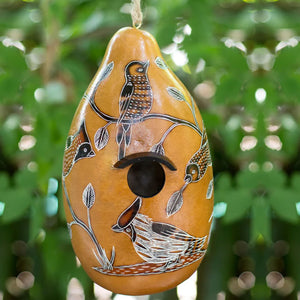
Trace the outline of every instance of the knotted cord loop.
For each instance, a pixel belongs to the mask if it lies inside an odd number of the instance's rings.
[[[143,15],[141,9],[140,0],[132,0],[132,7],[131,14],[133,25],[134,28],[139,29],[141,27],[143,19]]]

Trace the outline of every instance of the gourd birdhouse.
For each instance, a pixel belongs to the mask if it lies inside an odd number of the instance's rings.
[[[85,93],[74,116],[66,144],[63,165],[63,180],[64,204],[67,222],[74,250],[83,267],[92,280],[103,287],[117,293],[135,295],[157,293],[174,287],[187,278],[197,269],[205,254],[209,240],[213,206],[213,182],[212,165],[206,131],[200,114],[191,96],[185,87],[165,63],[155,39],[147,32],[134,28],[123,28],[114,35],[109,44],[101,65]]]

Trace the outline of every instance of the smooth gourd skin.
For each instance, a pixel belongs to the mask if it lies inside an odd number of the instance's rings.
[[[133,28],[123,28],[114,35],[109,44],[101,65],[79,105],[72,122],[66,145],[63,166],[63,188],[65,213],[74,250],[83,267],[92,280],[103,287],[117,293],[135,295],[158,293],[174,287],[186,279],[197,269],[207,249],[212,221],[213,199],[213,175],[207,137],[201,116],[186,88],[165,64],[156,41],[149,33]]]

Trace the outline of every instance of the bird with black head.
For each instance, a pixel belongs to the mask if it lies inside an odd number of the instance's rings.
[[[63,176],[67,176],[70,172],[74,164],[79,160],[83,158],[87,158],[94,157],[95,153],[92,148],[89,138],[86,131],[85,122],[83,121],[80,126],[78,131],[74,134],[67,137],[63,162]]]

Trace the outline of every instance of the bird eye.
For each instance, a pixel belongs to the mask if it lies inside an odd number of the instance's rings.
[[[186,173],[191,175],[191,179],[194,181],[196,181],[198,179],[200,171],[198,166],[195,164],[192,164],[188,165],[186,169]]]
[[[163,167],[158,162],[154,161],[144,160],[146,161],[140,161],[133,164],[130,168],[127,175],[127,179],[128,185],[132,192],[138,196],[147,198],[152,197],[159,193],[162,189],[165,183],[165,173]]]
[[[144,69],[140,67],[140,68],[137,69],[137,72],[142,73],[144,72]]]
[[[86,153],[88,151],[86,147],[82,149],[84,150],[83,151]]]

